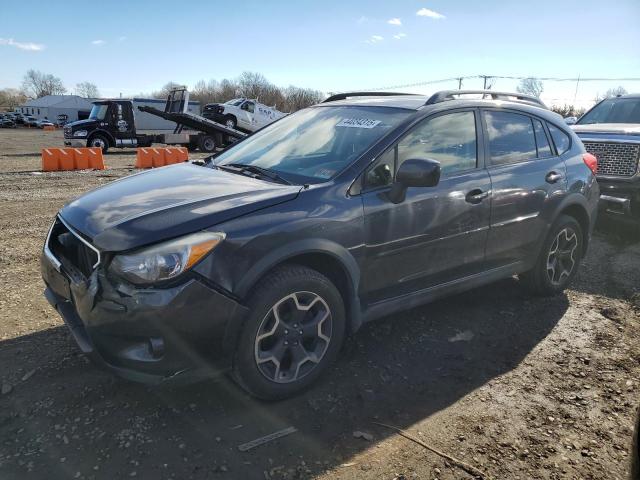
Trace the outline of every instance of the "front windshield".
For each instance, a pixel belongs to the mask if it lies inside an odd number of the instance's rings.
[[[217,165],[233,164],[251,165],[276,172],[286,179],[294,183],[320,183],[331,178],[353,162],[375,142],[410,115],[412,111],[397,108],[379,107],[339,106],[341,107],[318,107],[302,110],[286,117],[253,135],[242,142],[219,155],[216,160]]]
[[[588,112],[576,123],[580,124],[615,123],[640,123],[640,98],[612,98],[603,101]]]
[[[235,106],[239,106],[244,100],[243,98],[238,98],[240,99],[233,99],[226,102],[224,103],[226,104]]]
[[[106,104],[94,104],[90,113],[89,118],[95,120],[104,120],[108,109],[108,105]]]

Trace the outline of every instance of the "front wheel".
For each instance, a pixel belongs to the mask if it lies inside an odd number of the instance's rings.
[[[231,115],[226,115],[224,119],[224,123],[226,127],[233,129],[235,129],[237,125],[237,122],[235,117]]]
[[[247,304],[249,313],[242,330],[233,362],[233,374],[238,383],[252,395],[267,400],[276,400],[294,395],[311,385],[329,366],[336,358],[345,336],[345,315],[342,297],[330,280],[316,271],[303,266],[289,265],[275,269],[263,279],[254,290]]]
[[[109,146],[109,142],[104,136],[100,135],[96,135],[88,139],[87,146],[91,148],[101,148],[103,154],[108,152]]]
[[[576,275],[583,253],[583,233],[579,223],[572,216],[561,215],[551,228],[534,267],[529,271],[520,275],[521,280],[525,283],[530,290],[537,294],[544,295],[553,295],[563,291]]]

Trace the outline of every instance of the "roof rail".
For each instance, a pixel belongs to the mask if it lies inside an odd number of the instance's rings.
[[[386,92],[346,92],[332,95],[320,103],[326,103],[335,101],[344,100],[348,98],[357,97],[373,97],[388,96],[411,95],[415,95],[408,93]]]
[[[493,90],[447,90],[437,92],[430,97],[424,105],[429,105],[455,99],[455,96],[461,95],[482,94],[483,97],[488,96],[495,100],[505,100],[523,103],[530,104],[547,109],[548,107],[538,98],[534,96],[518,93],[491,91]]]

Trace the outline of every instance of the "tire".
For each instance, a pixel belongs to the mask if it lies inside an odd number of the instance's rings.
[[[253,396],[266,400],[276,400],[292,396],[306,389],[322,375],[337,357],[344,339],[346,320],[342,297],[331,281],[317,271],[298,265],[286,265],[275,269],[259,282],[247,302],[249,313],[242,328],[234,356],[232,374],[239,385]],[[278,319],[273,312],[278,312]]]
[[[547,236],[535,265],[531,270],[518,276],[532,293],[539,295],[548,296],[561,293],[573,279],[578,271],[580,262],[583,256],[584,240],[583,233],[580,225],[576,219],[567,215],[561,215],[552,226]]]
[[[224,124],[229,128],[236,129],[237,125],[237,119],[232,115],[226,115],[224,118]]]
[[[198,139],[198,147],[201,152],[209,153],[214,152],[216,147],[216,143],[214,137],[210,135],[201,135]]]
[[[87,142],[87,147],[98,148],[102,149],[103,154],[107,153],[109,147],[109,143],[107,139],[102,135],[98,134],[91,137]]]

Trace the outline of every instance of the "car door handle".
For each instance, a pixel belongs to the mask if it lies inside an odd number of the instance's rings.
[[[489,196],[489,191],[483,191],[480,189],[474,189],[467,193],[465,200],[469,203],[473,204],[477,204]]]
[[[546,182],[551,184],[555,183],[564,177],[563,176],[563,175],[555,171],[551,171],[546,175],[545,180]]]

